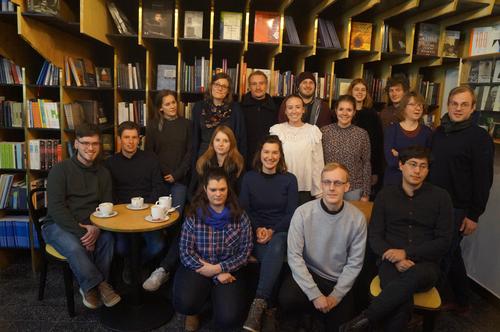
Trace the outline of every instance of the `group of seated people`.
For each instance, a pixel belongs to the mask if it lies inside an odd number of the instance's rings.
[[[370,222],[349,200],[369,201],[372,188],[380,179],[370,166],[375,158],[371,148],[372,135],[352,123],[356,115],[365,112],[357,121],[376,128],[392,109],[384,110],[380,115],[363,109],[367,94],[364,82],[358,79],[351,84],[352,95],[341,96],[336,103],[334,116],[321,100],[314,98],[315,84],[313,76],[303,72],[298,78],[299,94],[286,97],[279,112],[266,92],[267,78],[260,72],[249,77],[249,91],[240,105],[232,100],[230,78],[224,74],[215,75],[204,100],[195,105],[191,121],[178,115],[176,95],[170,91],[161,91],[155,101],[156,112],[146,128],[146,152],[139,149],[140,129],[134,122],[122,122],[118,129],[121,151],[101,162],[99,128],[85,123],[75,130],[75,156],[54,166],[50,172],[47,185],[48,215],[42,231],[44,239],[66,258],[79,284],[83,302],[89,308],[116,305],[122,298],[107,282],[114,253],[124,258],[124,280],[130,267],[130,237],[124,234],[112,235],[91,224],[90,215],[101,202],[128,203],[132,197],[143,197],[146,203],[153,203],[161,196],[170,194],[183,217],[166,240],[163,231],[143,232],[142,262],[158,264],[142,286],[148,291],[157,291],[169,278],[173,280],[173,305],[176,311],[186,316],[186,330],[197,330],[198,316],[209,299],[212,303],[213,323],[216,331],[242,327],[249,331],[261,331],[265,323],[273,322],[278,309],[282,318],[281,331],[296,331],[300,312],[311,311],[327,331],[363,331],[381,323],[387,331],[403,331],[411,316],[413,293],[431,288],[462,259],[459,250],[460,238],[473,232],[486,203],[491,184],[493,147],[491,140],[470,118],[475,104],[473,91],[465,87],[453,89],[448,100],[448,113],[435,133],[432,145],[427,140],[427,129],[420,122],[423,105],[419,95],[408,93],[401,95],[405,107],[395,110],[393,116],[401,120],[388,126],[399,126],[386,131],[396,140],[387,144],[391,183],[387,183],[376,195]],[[356,308],[352,287],[362,268],[367,247],[376,255],[383,292],[365,308]],[[248,264],[256,260],[261,265],[253,302],[248,301]],[[478,160],[457,165],[456,154],[473,154]],[[475,152],[463,146],[482,144]],[[458,180],[465,187],[454,191]],[[476,162],[485,167],[476,173]],[[287,263],[292,273],[282,268]],[[276,123],[283,115],[286,122]],[[409,138],[402,143],[398,136]]]

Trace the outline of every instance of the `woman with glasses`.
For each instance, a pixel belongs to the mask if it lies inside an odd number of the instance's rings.
[[[425,109],[425,100],[422,96],[415,92],[408,92],[402,99],[400,105],[402,120],[398,123],[394,123],[388,126],[384,132],[384,152],[387,165],[384,177],[384,185],[389,185],[393,184],[398,185],[402,182],[402,174],[400,170],[398,161],[399,151],[410,146],[417,145],[430,148],[432,132],[430,128],[422,124],[422,119]]]
[[[243,328],[250,331],[261,331],[261,321],[264,311],[273,304],[272,294],[277,284],[286,254],[287,236],[291,218],[297,206],[298,200],[298,189],[296,177],[287,171],[282,144],[277,136],[268,135],[260,144],[253,160],[254,170],[247,172],[243,178],[241,191],[239,199],[242,208],[246,210],[251,220],[254,234],[254,254],[260,263],[260,274],[256,293],[246,321]],[[268,323],[272,324],[276,309],[267,310]]]
[[[207,150],[213,133],[216,127],[220,125],[225,125],[232,129],[236,138],[238,150],[244,155],[246,154],[246,133],[243,114],[238,103],[233,100],[233,85],[230,76],[225,73],[217,73],[213,78],[206,91],[204,100],[197,102],[194,107],[192,112],[193,130],[193,164]]]

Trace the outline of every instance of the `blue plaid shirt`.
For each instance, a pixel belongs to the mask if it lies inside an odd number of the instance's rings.
[[[253,247],[252,233],[249,219],[245,211],[237,222],[231,222],[225,225],[223,229],[218,230],[206,224],[200,216],[190,217],[186,217],[182,227],[182,231],[180,241],[180,258],[183,265],[192,270],[196,270],[202,266],[199,260],[201,259],[211,264],[220,264],[222,272],[232,272],[237,270],[242,266],[246,264]]]

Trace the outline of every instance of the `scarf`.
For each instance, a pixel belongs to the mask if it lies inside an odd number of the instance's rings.
[[[232,111],[229,104],[214,105],[212,100],[205,102],[202,111],[203,122],[204,122],[206,128],[214,128],[226,120],[232,113]]]
[[[443,116],[441,120],[441,124],[443,127],[446,134],[453,132],[459,131],[465,129],[473,125],[472,117],[466,120],[459,122],[453,122],[450,118],[448,113]]]
[[[222,230],[230,221],[230,210],[226,207],[225,206],[223,210],[220,214],[214,210],[209,206],[208,205],[209,216],[203,217],[203,214],[200,208],[198,211],[198,216],[199,216],[204,220],[205,224],[206,224],[212,227],[217,230]]]

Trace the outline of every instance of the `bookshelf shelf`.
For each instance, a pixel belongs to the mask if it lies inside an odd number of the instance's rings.
[[[0,171],[4,172],[15,173],[23,173],[27,171],[27,169],[23,169],[7,168],[1,168]]]
[[[393,59],[401,57],[406,57],[410,55],[411,54],[406,53],[388,52],[382,52],[381,55],[382,59]]]
[[[439,56],[435,56],[421,55],[414,54],[412,58],[413,61],[420,61],[433,60],[437,60],[441,58]]]
[[[140,93],[145,93],[146,90],[144,89],[135,89],[121,88],[117,88],[117,91],[122,92]]]
[[[331,55],[341,53],[346,51],[346,49],[342,48],[334,48],[317,46],[316,49],[317,56],[318,55]]]
[[[109,92],[114,91],[114,88],[112,87],[90,87],[80,86],[82,87],[74,86],[64,86],[65,89],[79,91],[79,90],[84,91],[96,91]]]
[[[40,21],[53,26],[57,28],[73,34],[80,34],[80,23],[72,21],[67,21],[60,17],[41,13],[27,12],[23,12],[22,15],[23,17],[30,18]]]
[[[4,208],[6,209],[1,209],[0,211],[2,211],[9,214],[26,214],[30,211],[26,209],[16,209]]]
[[[375,55],[379,53],[380,52],[371,50],[370,51],[356,50],[350,50],[349,53],[350,56],[358,56]]]
[[[465,56],[461,58],[465,61],[472,61],[488,59],[494,58],[492,59],[500,58],[500,57],[499,53],[492,53],[488,54],[484,54],[472,56]]]
[[[58,85],[44,85],[30,84],[26,84],[27,89],[28,88],[39,89],[58,89],[61,87]]]
[[[21,84],[12,84],[0,83],[0,87],[11,88],[22,88],[23,85]]]
[[[178,40],[180,44],[189,45],[199,45],[208,46],[210,42],[210,39],[204,38],[200,39],[188,38],[179,38]]]
[[[279,47],[279,44],[273,43],[269,43],[257,42],[249,41],[248,43],[248,47],[257,48],[275,49]]]
[[[23,131],[24,129],[24,127],[8,127],[0,126],[0,130],[17,131]]]
[[[17,13],[15,12],[0,12],[0,21],[4,21],[13,24],[15,24],[17,20]]]
[[[26,128],[30,131],[36,132],[34,131],[41,132],[53,132],[55,133],[60,132],[60,128],[43,128],[31,127]]]
[[[105,35],[111,39],[122,40],[126,40],[133,41],[137,42],[138,39],[138,35],[136,34],[130,35],[114,33],[109,33]]]

